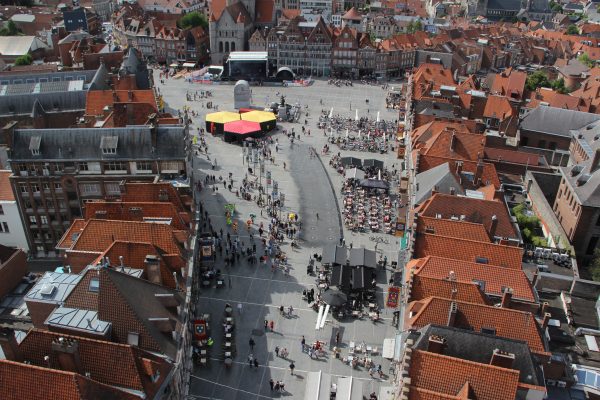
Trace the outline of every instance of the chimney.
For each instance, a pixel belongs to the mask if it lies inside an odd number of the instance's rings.
[[[474,178],[474,185],[479,186],[480,184],[483,172],[483,163],[480,159],[477,164],[476,171]]]
[[[454,187],[450,187],[450,195],[456,195],[456,189]]]
[[[590,169],[590,173],[591,173],[595,172],[598,168],[600,163],[600,148],[597,148],[595,152],[593,157],[592,162]]]
[[[510,288],[505,288],[505,289],[502,296],[501,305],[502,308],[510,308],[510,304],[511,304],[513,290]]]
[[[158,196],[158,200],[161,202],[167,202],[169,201],[169,197],[167,191],[163,189],[161,189]]]
[[[147,277],[149,281],[157,284],[162,285],[162,280],[160,268],[160,263],[158,257],[155,255],[146,255],[144,262],[144,265]]]
[[[12,361],[19,362],[23,362],[24,358],[22,353],[17,342],[15,335],[14,330],[10,328],[0,328],[0,347],[4,353],[7,360]]]
[[[489,231],[489,235],[492,240],[496,236],[496,232],[498,223],[498,219],[496,215],[494,215],[491,217],[491,221]]]
[[[458,307],[456,302],[452,301],[450,306],[447,324],[447,326],[452,327],[454,326],[458,309]]]
[[[491,360],[490,365],[498,366],[499,367],[508,369],[512,369],[513,364],[515,359],[515,354],[506,352],[496,348],[493,352]]]
[[[463,166],[461,161],[458,161],[456,164],[456,171],[457,175],[459,175],[460,176],[462,172],[462,166]]]
[[[551,314],[547,312],[543,314],[542,326],[542,330],[545,331],[547,329],[551,315]]]
[[[438,185],[434,185],[434,186],[431,192],[431,196],[434,196],[437,192],[438,194],[439,188],[439,186]]]
[[[453,131],[450,141],[450,151],[454,152],[455,151],[456,141],[456,135]]]
[[[427,351],[433,353],[439,354],[443,354],[443,351],[446,344],[446,339],[443,337],[436,335],[430,335],[428,341],[428,346]]]
[[[57,356],[59,368],[63,370],[82,374],[84,373],[78,349],[78,343],[76,340],[60,337],[57,339],[53,340],[51,347],[56,356]]]
[[[549,303],[547,302],[543,302],[541,306],[540,315],[543,316],[548,312]]]

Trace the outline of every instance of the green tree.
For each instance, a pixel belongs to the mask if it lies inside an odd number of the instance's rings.
[[[423,26],[421,21],[419,20],[415,20],[417,21],[412,21],[408,24],[407,28],[407,32],[411,34],[417,32],[415,31],[419,31],[423,30]]]
[[[592,280],[596,281],[600,281],[600,248],[595,248],[593,258],[589,265],[588,270],[591,276]]]
[[[12,20],[9,20],[4,27],[0,28],[0,36],[16,36],[21,34],[21,31]]]
[[[553,12],[558,13],[562,13],[563,9],[562,6],[554,1],[550,1],[549,4],[549,6]]]
[[[559,78],[559,79],[552,81],[551,80],[551,85],[552,89],[559,93],[564,94],[568,94],[571,90],[565,86],[565,83],[563,78]]]
[[[205,30],[208,26],[208,22],[205,16],[197,11],[193,11],[184,15],[178,22],[178,26],[183,29],[193,28],[200,26]]]
[[[578,61],[579,61],[583,64],[591,68],[595,65],[594,60],[591,59],[587,53],[583,53],[578,57]]]
[[[550,87],[550,82],[547,76],[543,71],[537,71],[527,77],[526,82],[526,86],[527,90],[534,92],[538,87]]]
[[[569,35],[579,35],[579,30],[577,26],[572,24],[568,26],[566,33]]]
[[[30,54],[27,54],[20,56],[15,59],[15,63],[14,64],[18,66],[25,65],[31,65],[33,61],[33,59],[31,55]]]

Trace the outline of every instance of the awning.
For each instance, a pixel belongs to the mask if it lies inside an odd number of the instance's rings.
[[[331,281],[330,279],[331,285],[339,288],[357,290],[361,290],[369,287],[371,276],[371,271],[363,267],[351,267],[347,265],[335,265],[332,270]]]
[[[316,372],[308,372],[308,375],[306,381],[305,393],[304,400],[319,400],[319,394],[321,378],[321,371]]]
[[[356,179],[361,180],[365,178],[365,173],[357,168],[353,168],[348,170],[345,172],[345,178],[350,179]]]
[[[179,66],[179,64],[177,63],[173,63],[169,65],[171,68],[178,68]]]
[[[339,377],[337,383],[337,387],[336,400],[363,400],[363,381],[352,377]]]
[[[359,159],[355,157],[342,157],[340,160],[341,163],[344,167],[348,166],[361,167],[362,165],[362,161]]]
[[[388,189],[390,184],[386,181],[374,179],[365,179],[360,182],[360,186],[369,188],[382,189]]]
[[[240,135],[247,135],[260,133],[262,131],[259,123],[250,121],[238,120],[234,121],[225,123],[224,130],[225,133],[230,133]]]
[[[383,342],[382,357],[387,359],[391,359],[394,357],[395,343],[395,338],[385,338]]]
[[[330,281],[332,286],[335,286],[341,288],[349,288],[352,276],[351,268],[344,265],[335,265],[332,270],[332,273]]]
[[[188,62],[184,62],[182,66],[186,68],[194,68],[196,65],[196,63]]]
[[[322,257],[322,264],[345,264],[348,258],[347,250],[345,247],[334,245],[330,245],[323,248]]]
[[[377,264],[376,259],[376,255],[375,251],[362,248],[351,248],[349,256],[350,266],[364,266],[370,268],[376,268]]]

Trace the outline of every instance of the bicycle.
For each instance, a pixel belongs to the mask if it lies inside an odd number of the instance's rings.
[[[382,237],[372,236],[369,239],[372,241],[377,242],[375,243],[389,244],[389,240],[385,238]]]

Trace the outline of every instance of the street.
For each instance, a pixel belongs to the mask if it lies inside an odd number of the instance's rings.
[[[210,361],[207,367],[196,367],[192,373],[189,398],[230,399],[251,399],[281,397],[303,399],[307,372],[321,370],[335,377],[352,376],[362,384],[363,394],[379,393],[379,386],[391,386],[390,361],[381,357],[384,338],[395,338],[396,329],[391,323],[393,311],[384,309],[387,285],[392,273],[391,268],[377,270],[377,301],[382,319],[375,323],[367,318],[336,320],[330,313],[323,329],[315,329],[317,314],[302,298],[302,290],[315,287],[315,277],[305,274],[310,254],[321,254],[323,245],[339,243],[342,234],[347,245],[374,249],[373,234],[349,232],[342,224],[339,212],[343,177],[329,166],[329,158],[340,150],[333,144],[329,154],[314,158],[309,157],[311,146],[319,153],[328,138],[316,126],[321,110],[333,110],[333,114],[354,119],[356,106],[360,104],[359,116],[370,115],[373,119],[379,110],[382,119],[393,120],[398,118],[397,111],[385,109],[385,92],[381,87],[357,84],[351,87],[336,87],[318,80],[311,87],[252,87],[254,104],[262,106],[271,101],[279,101],[279,93],[291,104],[300,103],[309,116],[300,118],[300,122],[307,118],[311,136],[303,135],[293,143],[282,133],[282,129],[301,131],[301,124],[281,123],[272,137],[278,141],[278,152],[272,145],[274,162],[265,161],[265,169],[278,184],[279,192],[285,193],[285,203],[280,214],[297,213],[302,223],[298,248],[292,249],[289,239],[282,245],[291,266],[289,274],[261,263],[251,264],[243,257],[231,267],[225,267],[222,257],[218,257],[216,264],[225,277],[225,288],[201,288],[197,312],[211,314],[211,333],[214,343],[209,352]],[[253,202],[236,197],[235,191],[247,173],[241,145],[225,143],[219,136],[204,135],[210,154],[195,155],[192,163],[194,182],[201,181],[204,187],[198,196],[210,218],[214,229],[235,234],[225,223],[224,205],[228,203],[235,203],[239,237],[243,248],[252,245],[244,223],[252,213],[257,217],[251,233],[257,238],[258,223],[270,224],[266,214]],[[204,114],[215,111],[203,107],[207,100],[219,106],[219,111],[233,110],[233,85],[212,86],[193,84],[180,80],[168,79],[164,85],[157,84],[169,110],[182,110],[185,104],[197,113],[190,131],[196,135],[199,127],[204,128]],[[353,368],[342,361],[347,355],[350,342],[378,348],[378,353],[371,356],[373,363],[382,366],[383,375],[372,377],[364,367]],[[235,354],[233,367],[226,369],[223,364],[223,330],[221,323],[226,302],[235,308]],[[394,151],[386,154],[341,151],[341,155],[383,160],[387,169],[399,168]],[[389,235],[375,234],[388,240],[377,247],[378,254],[392,261],[398,258],[399,238]],[[301,351],[300,341],[303,335],[309,345],[317,340],[325,342],[326,356],[314,360]],[[186,102],[185,92],[212,90],[211,98],[193,102]],[[216,175],[218,191],[204,186],[205,175]],[[271,379],[285,383],[285,392],[273,392],[268,384]],[[231,192],[220,183],[218,177],[227,178],[231,172],[235,188]],[[331,353],[339,329],[341,356],[338,360]],[[290,351],[287,359],[278,357],[273,350],[277,347]],[[280,315],[279,308],[291,306],[295,309],[291,316]],[[248,366],[247,359],[250,352],[257,359],[259,368]],[[274,331],[264,329],[264,320],[274,322]],[[289,365],[292,360],[295,366],[294,376],[290,374]],[[258,255],[265,251],[256,239]],[[255,348],[250,351],[249,340],[252,336]],[[255,167],[254,172],[258,176],[259,168]],[[218,165],[213,169],[214,159]]]

